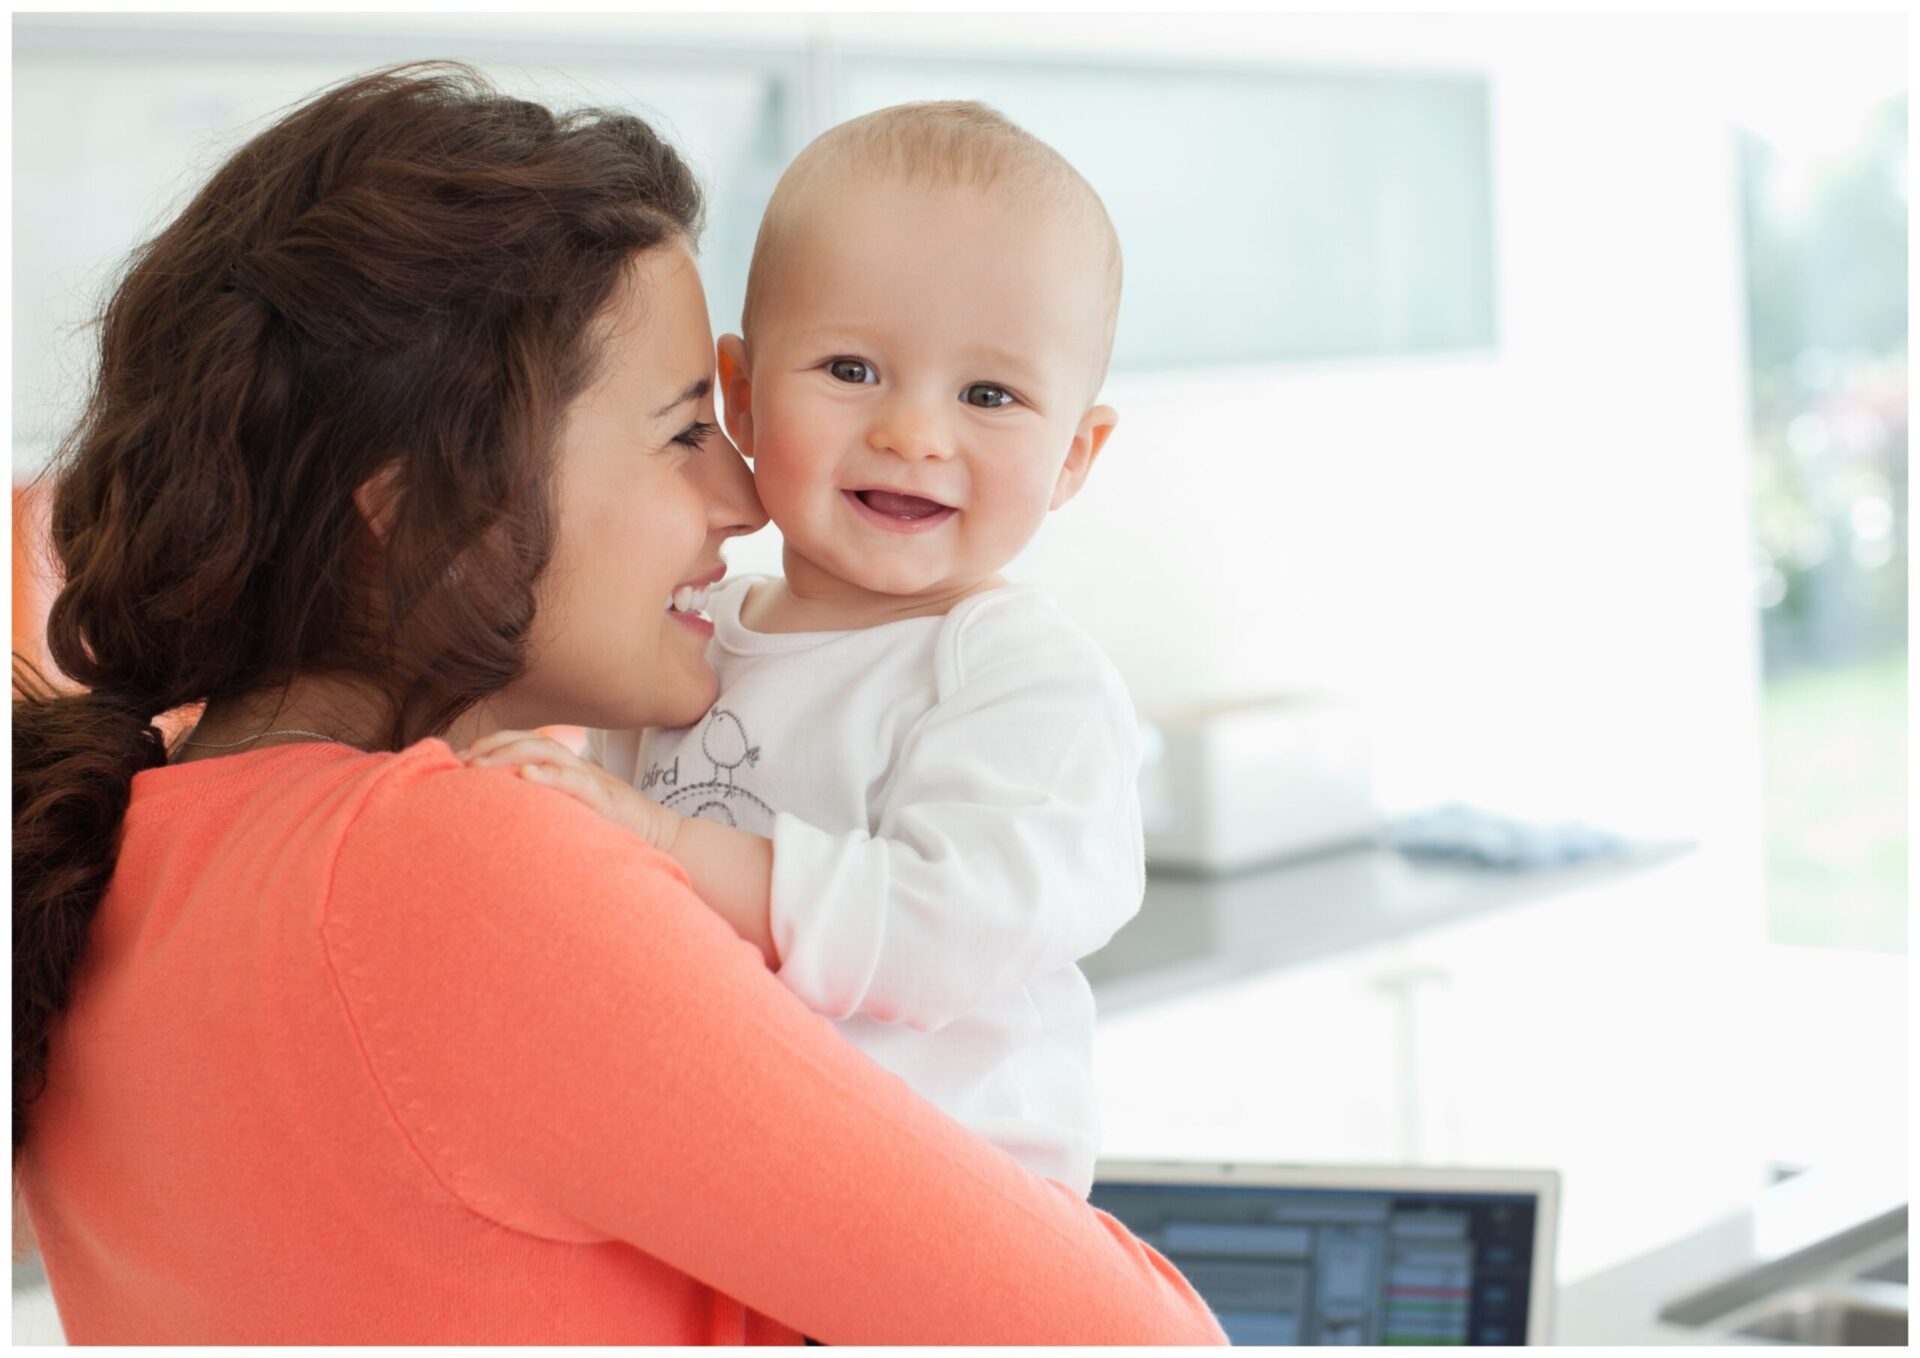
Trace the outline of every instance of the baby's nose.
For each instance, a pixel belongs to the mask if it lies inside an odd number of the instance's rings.
[[[896,401],[883,410],[871,428],[869,442],[876,451],[888,452],[909,460],[940,459],[950,455],[951,447],[946,421],[916,402]]]

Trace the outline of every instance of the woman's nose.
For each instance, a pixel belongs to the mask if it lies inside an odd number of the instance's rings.
[[[877,414],[869,433],[869,444],[875,451],[888,452],[911,461],[946,458],[951,452],[947,428],[944,420],[922,400],[901,396],[886,404]]]
[[[749,534],[765,526],[769,518],[759,499],[751,471],[731,441],[722,434],[716,434],[707,449],[692,460],[704,482],[702,488],[707,502],[710,532],[721,538]]]

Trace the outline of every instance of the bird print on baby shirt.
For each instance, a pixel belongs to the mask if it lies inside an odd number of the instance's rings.
[[[651,760],[642,777],[639,789],[679,814],[725,824],[765,836],[772,835],[774,809],[740,782],[742,772],[759,764],[761,749],[750,741],[742,721],[735,712],[717,706],[709,712],[698,730],[698,746],[710,770],[688,768],[691,742],[682,742],[680,751],[666,764]],[[698,774],[706,774],[697,781],[688,781]]]

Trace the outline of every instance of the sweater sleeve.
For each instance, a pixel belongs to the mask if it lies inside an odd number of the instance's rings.
[[[757,1310],[829,1343],[1222,1343],[1224,1338],[1205,1305],[1166,1260],[1110,1218],[961,1129],[853,1048],[766,972],[757,953],[693,895],[677,865],[563,797],[495,770],[466,770],[449,756],[401,757],[369,794],[343,839],[322,937],[343,1005],[399,1133],[432,1180],[462,1206],[508,1228],[564,1242],[624,1241]]]
[[[1145,883],[1138,791],[1139,729],[1124,685],[1105,657],[1047,606],[1019,597],[965,615],[939,660],[939,700],[912,731],[875,799],[874,831],[828,832],[791,815],[775,816],[770,925],[783,981],[817,1011],[835,1019],[860,1014],[929,1031],[1099,949],[1138,911]]]

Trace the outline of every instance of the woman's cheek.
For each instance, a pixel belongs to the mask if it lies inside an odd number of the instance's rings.
[[[686,474],[676,474],[671,481],[650,487],[647,512],[640,531],[627,533],[628,553],[635,558],[632,578],[664,581],[663,596],[689,574],[706,533],[707,502],[698,485]]]

